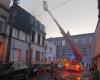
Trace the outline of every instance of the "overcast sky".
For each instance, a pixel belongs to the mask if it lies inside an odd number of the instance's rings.
[[[94,32],[95,30],[98,18],[98,17],[97,0],[45,0],[49,3],[48,4],[49,9],[51,9],[56,7],[62,3],[64,2],[65,4],[53,10],[51,10],[52,13],[58,21],[59,23],[66,32],[69,30],[71,35],[81,34]],[[48,14],[47,12],[43,11],[42,6],[42,0],[20,0],[20,6],[22,7],[29,12],[38,19],[45,25],[47,36],[46,34],[47,38],[50,37],[56,37],[63,36],[60,33],[60,32],[58,28],[55,23],[54,23],[52,19]],[[69,1],[67,4],[66,1]]]

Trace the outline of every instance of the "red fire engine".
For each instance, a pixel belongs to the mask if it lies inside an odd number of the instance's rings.
[[[47,11],[57,25],[64,38],[66,43],[70,43],[69,44],[75,56],[75,58],[71,61],[65,63],[66,74],[70,75],[69,74],[72,76],[74,76],[74,79],[75,80],[80,80],[80,77],[79,77],[81,73],[82,68],[80,62],[82,61],[83,57],[79,50],[75,44],[72,40],[68,31],[67,35],[64,30],[62,28],[58,22],[54,17],[50,11],[48,9],[47,2],[45,1],[43,1],[44,5],[45,6],[43,6],[45,11]],[[75,78],[76,75],[78,77]],[[71,80],[71,79],[70,78],[70,80]],[[73,79],[72,78],[72,80],[73,80]]]

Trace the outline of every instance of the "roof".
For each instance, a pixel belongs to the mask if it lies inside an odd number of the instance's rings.
[[[82,37],[85,36],[83,37],[88,36],[90,36],[88,35],[94,36],[94,33],[87,33],[85,34],[73,35],[70,36],[73,38],[79,37],[77,38]],[[52,38],[53,37],[49,38],[46,40],[58,39],[63,39],[65,37],[58,37]]]
[[[29,13],[28,15],[26,11],[25,11],[20,7],[16,5],[12,5],[14,6],[11,6],[10,11],[11,9],[11,14],[12,24],[14,27],[18,28],[27,33],[30,33],[31,30],[29,16],[30,18]]]
[[[11,7],[11,17],[13,20],[11,21],[13,21],[12,25],[13,23],[14,27],[16,27],[27,33],[30,33],[32,29],[32,27],[37,29],[38,30],[42,32],[45,32],[41,29],[40,28],[41,24],[43,26],[38,20],[36,20],[36,18],[22,8],[16,4],[12,6]],[[36,21],[38,23],[38,25],[35,25]]]

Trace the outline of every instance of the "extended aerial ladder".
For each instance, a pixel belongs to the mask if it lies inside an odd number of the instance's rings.
[[[48,7],[47,2],[43,0],[43,7],[45,11],[47,11],[57,25],[64,38],[66,43],[68,42],[75,56],[75,59],[74,57],[73,62],[80,63],[82,61],[83,57],[82,55],[76,46],[73,42],[68,31],[67,35],[64,30],[62,28],[58,22],[52,14],[48,9]]]

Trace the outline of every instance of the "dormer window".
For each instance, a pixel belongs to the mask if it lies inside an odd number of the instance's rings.
[[[35,27],[37,27],[37,21],[35,21]]]

